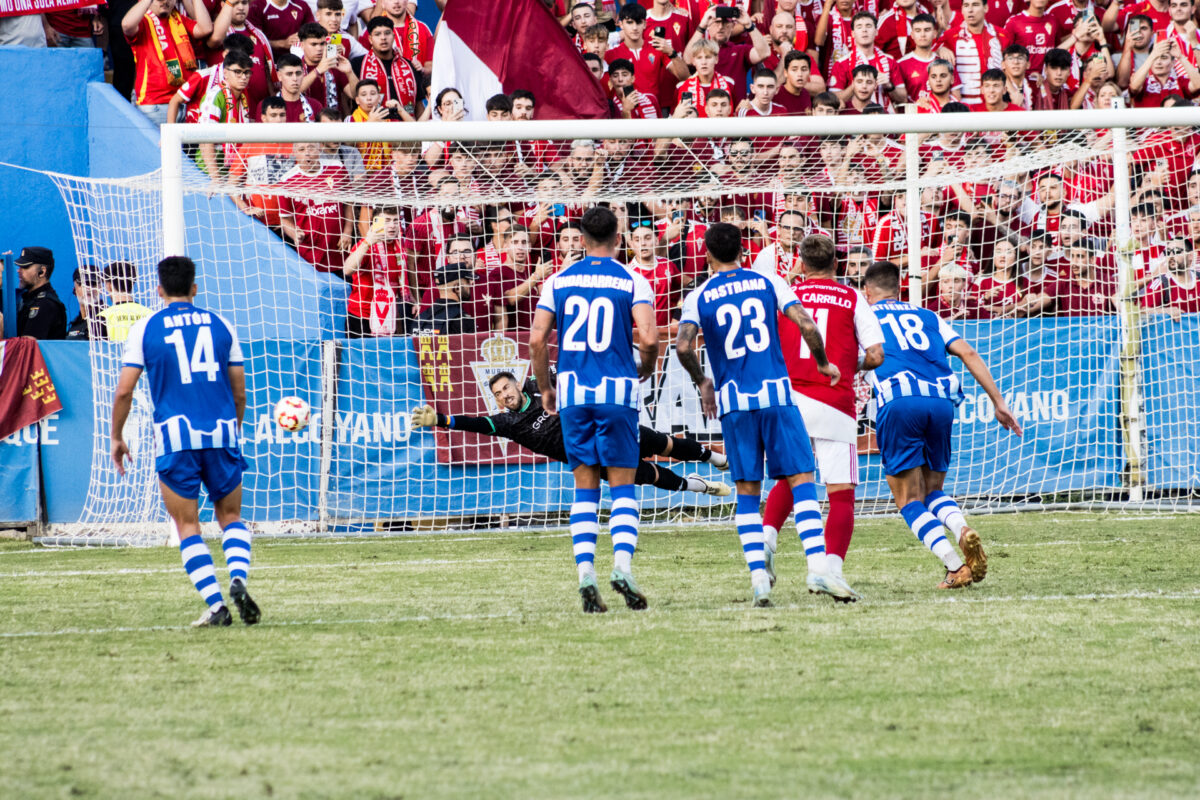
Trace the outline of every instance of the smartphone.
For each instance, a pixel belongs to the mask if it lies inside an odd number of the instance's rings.
[[[693,93],[689,91],[687,92],[683,92],[680,97],[681,102],[691,102],[693,99]]]
[[[635,86],[626,86],[620,88],[624,96],[630,96],[635,90]]]
[[[663,26],[658,26],[653,29],[653,36],[664,39],[666,38],[666,28]]]
[[[452,112],[459,112],[463,111],[464,107],[464,102],[462,98],[451,98]]]
[[[765,210],[760,209],[755,211],[753,216],[755,220],[760,221],[765,220]]]
[[[330,59],[338,59],[341,55],[342,35],[340,33],[331,35],[326,39],[325,58]]]
[[[726,21],[737,20],[740,16],[739,9],[729,6],[718,6],[715,10],[715,18],[719,20]]]
[[[679,210],[672,212],[671,216],[672,220],[680,220],[684,218],[684,211]]]
[[[552,204],[552,214],[556,217],[564,217],[566,210],[565,205],[560,203]]]

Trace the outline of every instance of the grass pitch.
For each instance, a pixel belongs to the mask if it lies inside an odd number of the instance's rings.
[[[563,534],[504,532],[362,541],[255,543],[251,588],[266,617],[257,628],[191,630],[185,626],[203,610],[172,549],[50,551],[5,542],[0,550],[0,797],[406,797],[554,798],[1186,797],[1200,796],[1200,517],[1026,516],[976,519],[991,559],[988,580],[961,593],[934,592],[943,570],[897,519],[860,522],[846,574],[866,600],[848,608],[805,593],[803,556],[795,540],[782,542],[774,609],[752,610],[747,572],[731,525],[644,530],[634,567],[651,609],[632,613],[604,583],[608,615],[580,614],[569,541]],[[598,568],[605,576],[612,562],[602,535]]]

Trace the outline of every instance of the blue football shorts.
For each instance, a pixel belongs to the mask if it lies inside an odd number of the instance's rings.
[[[606,404],[602,405],[579,405],[560,409],[561,427],[568,465],[572,470],[581,465],[612,467],[636,468],[640,460],[638,433],[638,412],[630,407]]]
[[[899,397],[884,405],[878,412],[876,436],[886,475],[893,476],[912,468],[926,466],[933,472],[948,472],[951,453],[951,434],[956,408],[951,400],[933,397]]]
[[[788,405],[749,411],[730,411],[720,418],[726,453],[730,463],[730,474],[734,481],[762,481],[764,474],[763,466],[765,454],[768,476],[775,479],[814,471],[815,465],[810,439],[798,408]]]
[[[211,501],[217,502],[241,485],[243,473],[249,466],[239,451],[231,448],[217,448],[215,449],[185,450],[158,457],[155,462],[159,478],[167,487],[180,496],[189,499],[198,499],[201,483],[205,488]]]

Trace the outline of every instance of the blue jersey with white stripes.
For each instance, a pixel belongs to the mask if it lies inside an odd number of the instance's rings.
[[[229,367],[243,365],[242,353],[232,326],[220,316],[189,303],[176,302],[134,324],[126,343],[123,365],[143,369],[149,382],[154,411],[156,455],[161,456],[180,451],[238,447],[236,409],[228,372]]]
[[[884,362],[872,372],[871,380],[876,390],[877,405],[882,406],[898,397],[914,396],[939,397],[953,401],[957,405],[963,398],[959,379],[951,369],[947,353],[949,345],[961,338],[948,323],[933,312],[896,299],[879,302],[871,307],[879,321],[883,332],[885,356]]]
[[[552,312],[556,318],[558,335],[557,382],[557,403],[560,409],[583,405],[616,405],[636,409],[639,405],[639,384],[633,352],[633,306],[644,303],[653,307],[653,293],[645,278],[614,258],[589,256],[554,275],[545,282],[537,307]]]
[[[684,303],[680,322],[696,324],[703,332],[717,393],[719,412],[722,416],[733,411],[748,411],[777,406],[794,405],[787,371],[779,341],[777,323],[778,314],[799,301],[794,292],[777,274],[766,275],[744,269],[717,272],[689,294]]]

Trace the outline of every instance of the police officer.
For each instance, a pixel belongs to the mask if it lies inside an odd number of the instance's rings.
[[[41,340],[60,340],[66,337],[67,319],[65,307],[49,282],[54,268],[54,258],[50,249],[41,247],[26,247],[16,262],[20,287],[23,291],[22,303],[18,312],[17,325],[17,336],[29,336]]]

